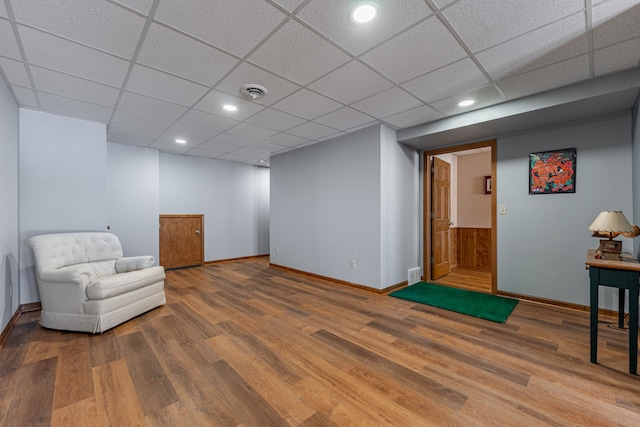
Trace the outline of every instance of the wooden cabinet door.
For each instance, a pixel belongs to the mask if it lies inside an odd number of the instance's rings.
[[[203,215],[199,214],[195,215],[160,215],[160,264],[166,269],[203,265],[204,261],[204,244]]]
[[[436,157],[433,158],[432,203],[432,254],[433,258],[432,275],[432,280],[438,279],[451,271],[451,256],[450,189],[451,182],[450,177],[450,164]]]

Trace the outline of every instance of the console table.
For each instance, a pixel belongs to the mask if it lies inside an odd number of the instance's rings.
[[[592,363],[597,363],[598,310],[599,306],[598,300],[599,286],[618,287],[618,323],[620,328],[624,327],[624,314],[625,290],[629,289],[629,370],[631,374],[637,375],[638,333],[638,304],[640,284],[640,263],[628,254],[623,254],[623,259],[619,261],[599,259],[595,258],[595,250],[588,250],[586,264],[589,270],[590,284],[590,353]]]

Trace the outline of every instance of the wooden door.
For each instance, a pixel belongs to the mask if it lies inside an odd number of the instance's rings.
[[[452,165],[434,156],[433,161],[432,175],[432,255],[433,259],[432,274],[432,280],[438,279],[451,271],[451,258],[450,203],[450,174],[451,166]]]
[[[203,215],[198,214],[196,215],[160,215],[160,264],[166,269],[203,265],[204,253],[204,244]]]

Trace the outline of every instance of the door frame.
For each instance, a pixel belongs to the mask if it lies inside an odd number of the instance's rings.
[[[431,216],[432,198],[431,160],[433,156],[478,148],[490,147],[491,151],[491,174],[492,180],[491,203],[491,254],[492,258],[491,263],[491,290],[492,294],[497,294],[497,224],[496,195],[497,191],[496,166],[497,164],[496,139],[477,142],[432,150],[424,151],[423,156],[424,165],[423,172],[423,254],[424,280],[430,280],[432,270],[431,257],[432,259],[431,242]]]

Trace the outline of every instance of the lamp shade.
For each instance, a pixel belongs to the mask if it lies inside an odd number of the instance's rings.
[[[587,230],[594,232],[623,233],[634,232],[634,228],[629,222],[621,211],[614,211],[606,210],[601,212]]]

